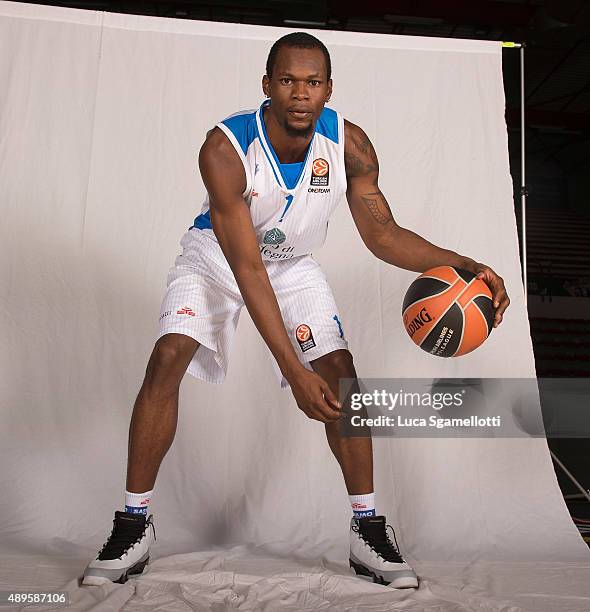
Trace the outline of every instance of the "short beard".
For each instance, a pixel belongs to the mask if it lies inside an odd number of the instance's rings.
[[[307,138],[311,136],[314,130],[314,125],[312,121],[308,127],[302,128],[295,128],[292,126],[285,119],[284,126],[285,130],[287,134],[291,137]]]

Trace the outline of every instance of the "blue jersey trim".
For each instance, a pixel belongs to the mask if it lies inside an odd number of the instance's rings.
[[[279,177],[276,172],[275,168],[269,155],[266,147],[262,146],[263,151],[266,157],[273,172],[276,181],[281,187],[281,182]],[[276,155],[273,149],[268,145],[269,148],[275,160],[277,160]],[[261,116],[261,123],[265,132],[264,121]],[[277,161],[279,171],[281,171],[280,165]],[[262,137],[266,139],[266,135]],[[284,183],[284,177],[283,180]],[[281,175],[282,177],[282,172]]]
[[[316,132],[331,140],[338,145],[338,119],[337,112],[328,108],[324,108],[316,125]]]
[[[210,210],[208,210],[204,213],[199,215],[195,218],[194,224],[190,229],[194,228],[199,229],[213,229],[210,218]]]
[[[285,185],[290,189],[293,189],[296,185],[303,169],[303,162],[298,162],[296,163],[284,164],[280,164],[281,172],[285,181]]]
[[[247,112],[226,118],[222,122],[232,133],[235,137],[245,156],[249,146],[257,138],[257,132],[255,118],[255,113]]]

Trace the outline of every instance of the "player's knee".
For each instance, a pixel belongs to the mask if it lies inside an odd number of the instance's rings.
[[[339,377],[346,378],[351,378],[355,377],[355,373],[352,354],[347,349],[340,349],[327,354],[320,358],[323,366],[327,367]]]
[[[191,338],[180,334],[166,334],[157,341],[151,355],[146,372],[146,381],[173,384],[178,384],[184,373],[198,346],[197,342]]]

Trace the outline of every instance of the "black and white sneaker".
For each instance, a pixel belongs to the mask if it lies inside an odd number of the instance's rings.
[[[94,560],[85,568],[82,584],[97,586],[108,582],[125,583],[129,576],[142,573],[149,560],[149,548],[156,538],[152,514],[146,519],[146,515],[116,511],[111,534]]]
[[[370,577],[374,582],[390,586],[394,588],[418,588],[418,580],[414,571],[405,561],[399,551],[398,547],[392,543],[387,533],[387,528],[391,529],[395,541],[395,534],[391,525],[386,525],[384,516],[373,516],[361,518],[352,518],[350,530],[350,566],[359,575]]]

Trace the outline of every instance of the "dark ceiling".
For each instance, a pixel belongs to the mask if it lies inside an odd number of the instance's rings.
[[[413,36],[432,36],[526,42],[526,82],[527,157],[541,163],[550,161],[575,172],[590,165],[590,3],[586,0],[371,0],[360,2],[329,0],[213,0],[203,2],[187,0],[162,1],[118,0],[42,1],[38,3],[89,9],[187,19],[209,20],[267,25],[399,34]],[[504,69],[507,104],[507,122],[512,135],[520,129],[519,51],[507,48],[504,52]],[[520,156],[520,139],[511,137],[511,158]]]

